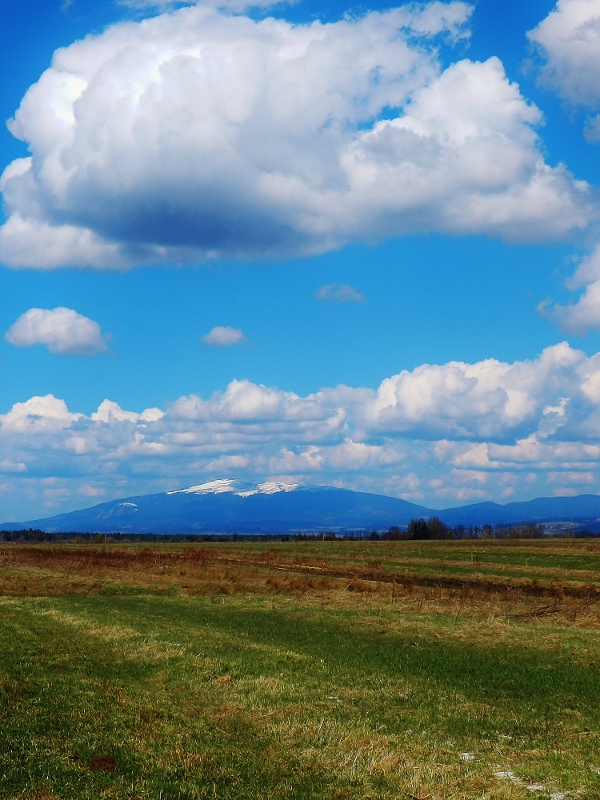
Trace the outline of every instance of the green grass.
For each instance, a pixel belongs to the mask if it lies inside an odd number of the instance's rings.
[[[341,577],[313,585],[277,571],[222,562],[222,558],[282,563],[299,559],[362,570],[376,562],[388,571],[415,559],[415,574],[421,570],[421,558],[459,560],[469,551],[452,543],[416,547],[412,543],[324,546],[213,546],[209,561],[183,567],[179,556],[199,549],[155,548],[143,569],[109,567],[111,549],[72,548],[78,567],[65,550],[5,548],[0,603],[0,798],[116,798],[170,800],[200,798],[451,798],[600,797],[600,645],[597,608],[579,602],[536,615],[548,605],[545,599],[470,597],[426,587],[392,597],[389,584],[356,585]],[[594,572],[580,543],[572,543],[578,571]],[[545,542],[526,545],[542,561],[553,557]],[[524,558],[524,549],[505,547],[505,556],[516,555],[504,577]],[[486,560],[501,553],[493,544],[483,550]],[[564,543],[555,546],[554,558],[560,561]]]

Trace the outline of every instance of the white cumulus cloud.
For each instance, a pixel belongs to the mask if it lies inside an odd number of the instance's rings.
[[[182,397],[162,409],[126,410],[107,398],[91,416],[69,410],[64,400],[48,395],[19,402],[0,417],[0,518],[18,497],[27,496],[32,504],[22,519],[45,515],[46,510],[81,506],[81,497],[119,497],[182,487],[233,475],[251,480],[334,485],[401,496],[438,507],[478,499],[514,498],[573,492],[600,492],[600,352],[590,357],[564,342],[545,349],[535,360],[506,363],[492,358],[474,363],[425,364],[385,379],[377,389],[334,386],[306,396],[237,379],[207,399],[195,394]]]
[[[540,49],[544,61],[541,72],[541,79],[544,84],[557,92],[560,97],[571,105],[584,107],[592,111],[600,108],[600,85],[598,78],[600,67],[600,0],[559,0],[555,8],[528,36]],[[586,138],[591,142],[600,141],[600,117],[589,117],[585,130]]]
[[[439,36],[453,42],[467,35],[471,6],[461,2],[413,4],[332,23],[293,24],[280,19],[255,20],[201,5],[180,9],[138,22],[121,23],[55,52],[51,66],[28,91],[9,126],[13,135],[27,143],[32,155],[8,165],[0,182],[8,218],[0,230],[0,259],[9,266],[51,268],[62,266],[110,268],[169,260],[184,264],[217,256],[272,257],[322,252],[353,241],[372,241],[411,232],[487,233],[517,240],[551,239],[587,225],[596,212],[587,184],[574,180],[564,167],[547,165],[535,128],[541,121],[540,112],[523,98],[517,85],[509,82],[498,58],[483,63],[461,60],[442,71],[438,59]]]
[[[592,253],[581,259],[575,272],[566,282],[566,287],[572,291],[583,290],[577,300],[566,305],[555,304],[549,298],[538,305],[538,312],[557,323],[562,329],[568,332],[580,335],[584,335],[592,329],[600,329],[600,246],[597,246]]]
[[[546,407],[557,398],[557,386],[570,384],[574,378],[573,373],[582,361],[582,354],[564,343],[546,349],[536,361],[509,364],[490,359],[472,364],[453,362],[443,365],[422,365],[411,372],[405,371],[382,382],[373,401],[364,408],[369,428],[420,438],[443,439],[507,440],[534,430],[547,432]]]
[[[202,337],[202,341],[206,344],[217,347],[237,345],[241,344],[246,340],[242,330],[229,326],[215,326],[209,333]]]
[[[107,351],[107,345],[99,324],[69,308],[58,307],[53,309],[32,308],[21,315],[5,334],[5,340],[16,347],[27,347],[38,344],[46,345],[52,354],[90,356]]]

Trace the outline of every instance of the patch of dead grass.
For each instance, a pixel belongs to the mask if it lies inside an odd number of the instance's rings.
[[[457,619],[466,616],[495,618],[520,617],[536,620],[551,615],[562,625],[597,626],[600,622],[600,583],[583,584],[571,573],[558,570],[549,583],[505,574],[520,566],[508,564],[504,573],[498,564],[477,564],[481,574],[464,577],[422,574],[423,563],[440,563],[439,559],[425,558],[413,547],[390,547],[390,543],[358,543],[332,549],[330,558],[310,550],[300,552],[301,542],[286,548],[261,545],[171,545],[135,546],[128,544],[5,545],[0,547],[0,595],[17,597],[56,596],[72,594],[149,592],[155,594],[171,593],[178,597],[211,596],[216,603],[230,596],[292,596],[312,598],[327,606],[352,607],[354,596],[382,607],[390,605],[401,613],[454,613]],[[550,551],[548,542],[505,547],[515,553]],[[450,541],[447,545],[449,563],[463,563],[450,556],[466,543]],[[562,542],[553,547],[557,555],[569,553],[569,547]],[[582,550],[596,557],[600,549],[593,543]],[[592,571],[578,570],[576,577],[597,575]],[[478,550],[485,551],[481,543],[474,543]]]

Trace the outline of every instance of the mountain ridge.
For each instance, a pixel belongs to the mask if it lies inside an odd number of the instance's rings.
[[[384,530],[394,525],[406,526],[411,519],[436,516],[450,526],[470,526],[559,522],[600,521],[600,495],[541,498],[502,505],[489,501],[444,509],[431,509],[399,498],[327,486],[304,486],[273,481],[253,484],[235,479],[217,479],[190,487],[153,494],[132,496],[102,503],[88,508],[24,522],[7,522],[0,525],[0,530],[13,530],[32,527],[48,532],[201,534],[208,533],[283,533],[320,530],[328,531],[372,529]]]

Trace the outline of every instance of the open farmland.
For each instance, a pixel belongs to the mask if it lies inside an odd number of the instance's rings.
[[[596,798],[600,797],[600,546],[595,541],[506,541],[223,543],[175,545],[107,544],[1,545],[0,549],[0,798],[118,798],[141,799],[244,798]]]

